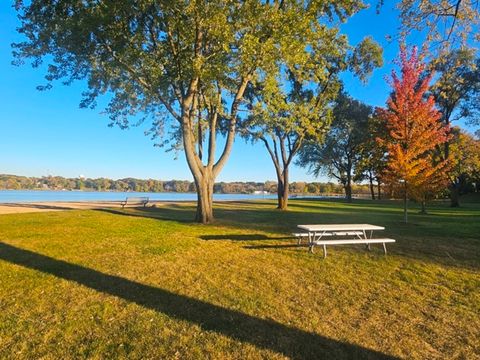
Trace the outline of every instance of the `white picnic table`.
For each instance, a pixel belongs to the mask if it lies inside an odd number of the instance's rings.
[[[306,225],[298,225],[298,228],[304,230],[308,238],[309,250],[312,253],[314,245],[323,245],[324,257],[327,255],[326,246],[331,245],[358,244],[366,244],[367,248],[370,249],[370,243],[382,243],[386,255],[387,252],[385,243],[390,242],[395,242],[395,239],[383,238],[373,238],[373,232],[386,229],[382,226],[367,224],[308,224]],[[337,237],[340,236],[352,236],[352,238],[346,239],[332,239],[332,237]],[[293,234],[299,238],[299,244],[301,236],[306,235],[301,233],[299,234]],[[329,237],[329,239],[325,239],[325,237]]]

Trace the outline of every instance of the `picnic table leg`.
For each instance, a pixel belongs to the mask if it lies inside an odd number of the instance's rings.
[[[368,238],[366,234],[366,232],[367,231],[363,230],[364,239],[367,240]],[[366,245],[366,249],[370,251],[371,250],[370,245],[368,242]],[[371,239],[372,234],[372,230],[370,236]]]
[[[309,252],[313,253],[313,245],[312,234],[309,230],[308,234],[309,250]]]
[[[387,253],[386,244],[384,243],[383,242],[384,254],[387,255]]]
[[[314,245],[314,242],[321,239],[326,232],[327,231],[323,231],[319,236],[318,239],[317,238],[317,233],[315,232],[313,232],[313,236],[312,238],[312,233],[309,232],[309,240],[310,244],[309,249],[311,253],[314,253],[313,249]]]
[[[311,253],[314,253],[314,247],[315,243],[314,243],[316,240],[316,236],[317,236],[316,232],[314,232],[312,237],[311,244]]]
[[[327,256],[327,249],[325,243],[323,246],[323,254],[324,260]]]

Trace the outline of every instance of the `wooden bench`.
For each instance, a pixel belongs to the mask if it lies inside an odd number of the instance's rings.
[[[310,251],[313,252],[313,246],[316,245],[323,246],[323,252],[325,259],[327,255],[327,251],[326,246],[335,245],[358,244],[365,244],[369,247],[370,244],[378,243],[382,243],[385,255],[387,254],[386,243],[394,243],[395,241],[394,239],[386,238],[378,238],[376,239],[349,239],[327,240],[323,240],[313,241],[310,245]]]
[[[144,208],[149,201],[149,198],[147,197],[128,197],[123,201],[121,202],[122,210],[127,204],[132,205],[130,204],[143,205]]]

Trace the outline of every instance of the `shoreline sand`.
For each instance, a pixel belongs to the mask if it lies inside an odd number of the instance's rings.
[[[86,210],[112,208],[122,208],[121,204],[122,201],[48,201],[44,202],[28,202],[6,203],[0,203],[0,215],[7,214],[44,212],[53,211],[82,210]],[[148,203],[146,207],[158,206],[168,204],[196,204],[196,201],[188,200],[153,200]],[[231,202],[233,203],[244,200],[233,199],[231,200],[216,200],[213,202]],[[136,207],[135,205],[131,206],[125,206],[128,207]]]
[[[28,202],[6,203],[0,203],[0,215],[5,214],[27,213],[31,213],[53,211],[82,210],[110,208],[122,208],[121,201],[63,201],[59,202],[53,201],[48,201],[46,202]],[[174,203],[192,203],[192,201],[151,201],[146,207],[156,206],[167,203],[171,204]]]
[[[65,202],[58,202],[50,201],[48,202],[29,202],[7,203],[0,203],[0,214],[29,213],[52,211],[61,211],[82,209],[84,210],[88,209],[111,208],[121,208],[121,201],[99,201]]]

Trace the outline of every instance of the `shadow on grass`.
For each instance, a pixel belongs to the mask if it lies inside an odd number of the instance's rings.
[[[243,248],[248,249],[283,249],[304,247],[308,247],[308,245],[306,244],[298,244],[294,243],[296,244],[289,244],[269,245],[248,245],[243,247]]]
[[[377,208],[369,209],[362,204],[357,208],[353,205],[333,207],[326,203],[309,201],[311,208],[305,206],[300,203],[291,206],[294,211],[280,211],[272,208],[273,204],[249,202],[230,202],[223,204],[218,204],[215,210],[216,224],[248,231],[271,232],[276,234],[284,233],[285,237],[269,237],[265,235],[250,234],[206,235],[200,237],[205,240],[221,240],[244,241],[267,240],[286,240],[289,233],[296,230],[298,224],[319,223],[370,223],[385,226],[386,230],[381,236],[396,238],[397,242],[390,253],[423,261],[455,267],[475,269],[480,269],[478,243],[479,222],[472,221],[472,216],[464,217],[454,217],[447,215],[430,216],[411,213],[411,222],[406,225],[401,222],[400,210],[381,204],[385,209]],[[118,215],[132,216],[172,221],[187,224],[197,225],[192,221],[195,211],[195,203],[172,206],[168,204],[155,208],[141,208],[125,210],[106,209],[100,210]]]
[[[285,240],[292,239],[292,237],[284,236],[276,237],[272,237],[261,234],[223,234],[218,235],[204,235],[200,236],[200,239],[210,241],[210,240],[237,241],[252,241],[273,240]]]
[[[0,242],[0,259],[18,265],[52,275],[125,300],[167,315],[172,318],[187,321],[197,325],[207,331],[213,331],[239,341],[249,343],[260,348],[267,349],[296,359],[328,358],[383,359],[394,359],[394,357],[356,345],[335,340],[313,333],[287,326],[271,320],[259,318],[192,298],[116,276],[110,275],[78,265],[70,263]]]
[[[173,221],[181,223],[192,223],[191,209],[181,209],[176,207],[168,208],[169,209],[161,208],[152,208],[154,207],[146,208],[140,208],[116,209],[109,208],[95,209],[95,210],[108,213],[115,215],[120,215],[125,216],[147,218],[161,220]]]
[[[258,203],[245,201],[236,201],[234,202],[215,203],[216,207],[214,211],[216,223],[220,225],[232,225],[238,227],[239,225],[250,230],[257,229],[263,231],[270,231],[273,229],[280,231],[289,232],[296,227],[297,224],[318,221],[319,215],[324,215],[317,212],[290,212],[282,211],[269,207],[270,204],[263,202]],[[194,220],[195,210],[195,203],[174,204],[166,203],[156,207],[115,209],[109,208],[96,209],[96,210],[117,215],[139,217],[195,224]],[[335,209],[335,213],[340,212],[348,212],[343,209]],[[323,206],[315,206],[316,211],[322,210]],[[256,208],[246,208],[243,206],[256,206]],[[325,207],[331,212],[331,208]]]
[[[1,203],[0,205],[3,207],[9,207],[20,208],[18,207],[25,208],[31,208],[49,210],[70,210],[74,209],[70,207],[60,206],[51,205],[36,203]]]

